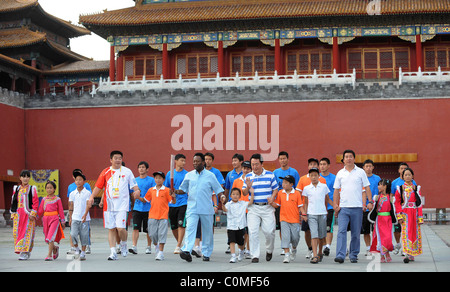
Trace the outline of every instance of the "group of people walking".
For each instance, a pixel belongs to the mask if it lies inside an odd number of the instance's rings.
[[[414,179],[414,171],[402,162],[399,167],[400,177],[392,182],[373,173],[374,161],[366,160],[361,168],[355,164],[355,151],[345,149],[342,160],[344,167],[335,175],[329,172],[330,162],[328,158],[308,159],[308,173],[300,177],[298,171],[289,165],[289,154],[283,150],[278,156],[280,167],[272,172],[264,168],[264,160],[262,154],[253,154],[248,161],[239,153],[232,157],[233,170],[224,177],[219,170],[213,167],[214,155],[210,153],[195,153],[192,159],[193,171],[185,171],[186,157],[182,154],[175,155],[175,167],[166,174],[160,170],[149,176],[149,164],[143,161],[138,164],[139,177],[135,177],[130,169],[124,166],[122,152],[113,150],[110,154],[111,166],[105,168],[100,174],[92,191],[81,169],[73,170],[74,183],[68,188],[69,208],[70,243],[75,256],[84,261],[90,245],[89,210],[94,202],[94,198],[104,191],[100,203],[103,210],[104,225],[108,232],[110,251],[109,260],[118,260],[118,252],[124,256],[138,253],[137,245],[140,232],[146,232],[147,242],[145,253],[151,253],[153,243],[157,260],[164,260],[164,249],[169,227],[177,243],[173,253],[190,263],[193,256],[202,257],[204,261],[209,261],[214,247],[214,226],[215,216],[220,206],[227,217],[228,251],[231,255],[230,263],[250,258],[252,263],[259,263],[261,254],[260,229],[265,237],[265,260],[270,262],[275,251],[276,230],[280,231],[281,249],[284,264],[295,260],[302,230],[308,251],[307,257],[313,265],[321,262],[324,255],[329,255],[336,218],[338,225],[335,262],[343,263],[347,255],[352,263],[357,262],[360,251],[360,233],[364,234],[366,253],[380,253],[382,262],[391,262],[390,252],[403,252],[406,264],[422,253],[421,233],[423,196]],[[21,260],[27,260],[32,250],[37,217],[42,217],[44,235],[49,247],[46,261],[55,260],[59,254],[59,242],[64,236],[65,219],[61,199],[55,195],[56,183],[48,181],[45,188],[48,195],[39,203],[36,187],[29,185],[31,174],[25,169],[20,175],[21,184],[14,188],[11,211],[14,222],[13,231],[15,250]],[[132,245],[128,248],[127,218],[130,210],[133,218]],[[348,230],[351,235],[350,245],[346,246]]]

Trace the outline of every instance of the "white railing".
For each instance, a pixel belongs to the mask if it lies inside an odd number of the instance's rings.
[[[422,72],[420,67],[418,68],[418,72],[402,72],[401,66],[399,69],[399,85],[401,85],[403,81],[404,82],[443,82],[450,81],[450,71],[441,71],[441,67],[439,66],[437,71],[426,71]]]
[[[179,89],[183,90],[194,89],[206,89],[229,88],[234,87],[241,88],[248,87],[257,88],[260,86],[282,86],[323,85],[329,85],[334,84],[338,85],[351,84],[355,89],[356,81],[356,73],[354,68],[352,73],[336,73],[336,71],[330,74],[317,74],[315,69],[314,74],[306,75],[298,75],[296,71],[291,75],[279,75],[275,72],[274,76],[259,76],[256,71],[255,76],[239,76],[237,72],[235,77],[220,77],[218,73],[215,78],[203,78],[199,76],[195,79],[183,79],[181,76],[177,79],[164,79],[162,74],[160,80],[146,80],[144,75],[143,80],[135,80],[129,81],[126,76],[124,81],[110,81],[109,77],[99,81],[98,88],[93,87],[91,93],[93,96],[98,92],[121,92],[125,91],[132,92],[136,91],[161,90],[166,89],[170,91]]]

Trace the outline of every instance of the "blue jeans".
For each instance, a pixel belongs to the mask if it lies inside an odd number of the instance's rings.
[[[338,231],[336,253],[336,258],[340,258],[345,259],[346,255],[347,241],[347,229],[350,222],[351,236],[349,256],[350,259],[356,259],[360,251],[360,236],[362,221],[362,216],[363,212],[361,207],[350,208],[342,207],[339,212],[338,217]]]

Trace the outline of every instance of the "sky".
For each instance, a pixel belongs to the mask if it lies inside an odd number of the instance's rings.
[[[83,26],[78,23],[80,14],[88,14],[101,13],[104,9],[115,10],[134,6],[135,2],[132,0],[55,0],[39,0],[40,5],[46,12],[63,20],[70,21],[74,24],[81,26]],[[91,32],[91,35],[88,35],[70,39],[71,50],[77,53],[95,60],[109,60],[110,46],[106,40]]]

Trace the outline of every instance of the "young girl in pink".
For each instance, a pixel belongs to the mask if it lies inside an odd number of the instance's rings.
[[[65,238],[64,235],[63,230],[65,226],[65,220],[63,208],[61,200],[58,196],[55,195],[56,188],[56,184],[52,181],[48,181],[45,186],[46,191],[48,196],[43,199],[39,207],[38,215],[42,218],[43,227],[43,231],[45,238],[45,242],[48,243],[49,248],[47,258],[46,256],[45,261],[51,261],[57,258],[59,254],[59,247],[54,244],[55,242],[59,243],[61,239]]]
[[[390,181],[386,179],[382,179],[378,184],[378,188],[379,194],[374,197],[375,204],[373,209],[369,214],[369,221],[374,224],[372,236],[372,243],[370,248],[370,252],[375,253],[380,253],[382,263],[392,261],[389,252],[393,251],[394,247],[392,241],[392,226],[397,222],[394,205],[393,206],[391,195],[387,191],[391,189],[390,185],[391,185]]]
[[[408,263],[415,260],[415,256],[422,254],[422,245],[421,226],[423,223],[423,217],[422,208],[424,201],[424,199],[421,194],[421,186],[419,185],[416,187],[413,183],[414,173],[411,168],[406,168],[402,174],[402,178],[404,181],[404,185],[398,186],[395,195],[395,206],[398,221],[401,225],[401,233],[403,254],[405,254],[404,263]]]

